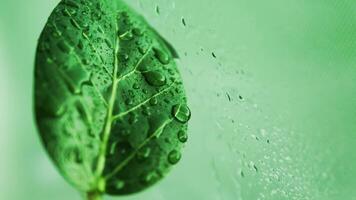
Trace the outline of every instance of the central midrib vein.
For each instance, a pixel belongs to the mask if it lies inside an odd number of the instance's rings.
[[[97,167],[95,173],[96,180],[97,182],[97,187],[101,180],[103,173],[105,165],[106,154],[107,146],[111,130],[112,123],[113,119],[113,110],[115,102],[118,84],[117,78],[118,64],[118,55],[117,57],[119,50],[119,39],[118,34],[116,34],[116,41],[114,53],[114,63],[112,87],[111,95],[108,104],[108,108],[107,117],[102,136],[102,140],[100,145],[98,161],[97,162]],[[116,22],[116,33],[119,33],[118,32],[118,26]]]

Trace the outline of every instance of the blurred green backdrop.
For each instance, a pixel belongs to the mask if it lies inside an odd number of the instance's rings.
[[[240,0],[169,0],[126,0],[137,10],[175,46],[181,56],[178,62],[186,87],[193,116],[189,128],[189,139],[181,161],[165,180],[138,195],[106,199],[139,200],[287,200],[356,200],[356,194],[356,47],[356,3],[351,0],[276,0],[262,1]],[[37,135],[32,112],[32,93],[34,58],[37,39],[50,13],[58,1],[54,0],[0,0],[0,7],[0,161],[0,199],[15,200],[38,200],[42,199],[59,200],[67,199],[80,200],[80,195],[63,180],[49,160]],[[186,25],[181,23],[183,17]]]

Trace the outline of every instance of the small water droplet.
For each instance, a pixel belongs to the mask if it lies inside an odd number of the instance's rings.
[[[154,86],[162,86],[166,84],[166,77],[161,73],[157,71],[151,71],[143,73],[144,76],[146,81],[151,85]]]
[[[181,158],[181,154],[180,152],[176,150],[172,150],[168,155],[168,162],[173,165],[177,163],[178,163]]]
[[[174,70],[171,68],[169,68],[168,71],[170,75],[175,75],[175,70]]]
[[[165,138],[164,140],[167,144],[171,144],[171,139],[169,138]]]
[[[155,55],[156,58],[163,64],[164,64],[164,65],[169,63],[169,58],[168,54],[165,53],[161,50],[157,48],[153,48]]]
[[[144,94],[148,94],[148,90],[144,88],[143,87],[142,91]]]
[[[143,183],[147,184],[153,181],[154,179],[157,175],[154,171],[153,172],[149,172],[149,173],[143,176],[142,181]]]
[[[182,19],[182,23],[185,27],[186,26],[186,22],[184,18],[182,17],[181,21]]]
[[[87,58],[83,58],[82,61],[82,62],[84,65],[88,65],[89,64],[89,60]]]
[[[143,160],[149,157],[151,150],[149,147],[145,147],[145,148],[140,149],[137,154],[137,159],[139,160]]]
[[[215,59],[216,57],[216,56],[214,52],[212,52],[212,55]]]
[[[178,105],[174,105],[172,109],[172,114],[175,119],[176,119],[180,122],[184,123],[188,122],[191,116],[191,113],[189,107],[185,104],[176,104]]]
[[[150,105],[155,106],[153,105],[157,105],[158,101],[156,97],[152,97],[149,102],[150,102]]]
[[[68,154],[68,159],[69,157],[70,161],[73,161],[77,163],[77,164],[81,164],[83,162],[83,158],[81,153],[77,147],[70,147],[68,150],[69,156]]]
[[[142,114],[146,116],[150,116],[151,114],[151,112],[149,108],[147,107],[143,107],[142,112]]]
[[[122,60],[127,61],[129,59],[129,55],[125,53],[123,54],[121,54],[119,60]]]
[[[187,132],[183,130],[179,130],[181,131],[178,131],[177,136],[178,136],[178,140],[183,143],[185,143],[187,141],[188,137]]]
[[[123,188],[124,188],[125,184],[126,183],[122,180],[118,180],[115,184],[115,188],[119,190]]]
[[[138,36],[140,36],[144,33],[143,32],[142,30],[138,28],[135,28],[132,30],[133,34],[134,34]]]
[[[79,39],[78,45],[77,45],[79,49],[83,50],[84,46],[82,41],[80,40]]]
[[[125,104],[128,105],[132,105],[133,104],[133,100],[131,99],[126,99]]]
[[[139,46],[138,49],[141,54],[145,54],[147,51],[148,50],[147,47],[143,46]]]
[[[258,172],[258,169],[256,165],[254,163],[253,167],[256,172]]]
[[[133,114],[130,114],[128,121],[129,119],[128,123],[129,121],[129,124],[133,124],[137,122],[138,120],[138,118],[136,114],[132,113]]]
[[[230,103],[232,100],[230,94],[227,92],[226,91],[226,95]]]
[[[156,5],[155,10],[158,15],[160,14],[160,9],[158,5]]]
[[[117,144],[117,142],[113,142],[110,146],[110,153],[109,151],[110,155],[113,155],[115,152]]]
[[[130,134],[132,132],[128,129],[125,129],[121,131],[121,134],[124,136],[126,136]]]
[[[125,12],[125,11],[120,14],[124,17],[128,17],[129,16],[127,12]]]
[[[139,89],[140,88],[140,84],[136,82],[136,83],[133,84],[133,88],[135,89]]]
[[[101,13],[97,12],[93,12],[92,15],[93,20],[96,21],[101,20]]]

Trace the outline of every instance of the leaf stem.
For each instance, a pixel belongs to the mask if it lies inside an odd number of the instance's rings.
[[[94,192],[87,192],[85,196],[85,200],[102,200],[102,193],[96,191]]]

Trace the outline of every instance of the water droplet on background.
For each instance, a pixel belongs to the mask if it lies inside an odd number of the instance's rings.
[[[144,76],[146,81],[151,85],[154,86],[162,86],[166,84],[166,77],[161,73],[157,71],[151,71],[143,73]]]
[[[165,65],[169,63],[169,56],[161,50],[157,48],[153,48],[155,55],[155,56],[161,63]]]

